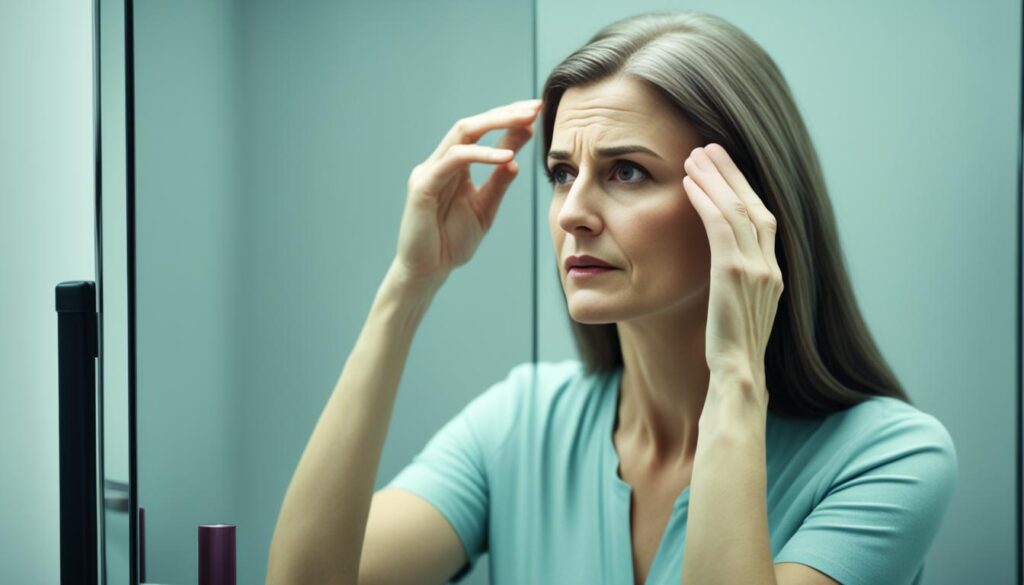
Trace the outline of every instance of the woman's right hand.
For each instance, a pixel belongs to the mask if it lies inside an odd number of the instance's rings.
[[[454,268],[467,262],[492,224],[505,191],[517,174],[518,167],[513,155],[533,136],[532,125],[540,106],[540,100],[525,100],[506,105],[457,121],[432,154],[411,171],[408,183],[408,194],[400,228],[395,266],[407,280],[440,286]],[[469,169],[471,162],[498,165],[487,182],[478,188],[472,184]],[[487,132],[501,128],[509,128],[496,148],[475,144]]]

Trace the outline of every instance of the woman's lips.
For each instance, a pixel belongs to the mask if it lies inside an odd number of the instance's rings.
[[[616,270],[613,268],[592,266],[584,267],[576,266],[578,267],[573,267],[568,270],[568,275],[575,278],[585,279]]]

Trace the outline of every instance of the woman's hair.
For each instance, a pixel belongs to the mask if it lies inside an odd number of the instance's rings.
[[[911,402],[880,353],[858,309],[838,241],[834,216],[819,162],[808,133],[781,72],[764,50],[740,29],[717,16],[701,12],[677,11],[640,14],[609,24],[552,70],[542,93],[543,160],[550,151],[555,117],[562,96],[567,89],[621,76],[639,80],[666,97],[706,143],[717,143],[724,147],[777,221],[777,257],[785,286],[765,354],[765,372],[771,411],[790,416],[821,416],[843,410],[877,394]],[[588,373],[614,371],[624,363],[616,324],[583,324],[570,319],[577,347]]]

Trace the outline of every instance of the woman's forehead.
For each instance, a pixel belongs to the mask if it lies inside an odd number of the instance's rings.
[[[592,150],[599,148],[629,144],[643,145],[657,152],[673,151],[687,146],[696,133],[665,98],[644,84],[628,78],[618,78],[613,80],[567,89],[559,102],[553,126],[551,150],[574,153],[581,148]]]

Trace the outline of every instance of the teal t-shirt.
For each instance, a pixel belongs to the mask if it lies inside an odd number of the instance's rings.
[[[485,551],[490,554],[490,582],[494,585],[551,584],[625,585],[633,583],[630,519],[631,486],[618,476],[618,456],[611,439],[622,371],[587,375],[577,359],[560,362],[524,363],[513,368],[506,377],[478,396],[435,434],[422,450],[387,486],[411,491],[433,505],[447,518],[464,545],[469,560],[451,580],[460,581]],[[951,499],[958,474],[957,455],[950,435],[938,419],[892,397],[872,397],[868,401],[827,417],[797,420],[768,413],[766,429],[767,509],[773,562],[797,562],[813,567],[845,585],[921,584],[923,563]],[[688,486],[680,492],[647,577],[646,584],[680,584],[690,491]]]

